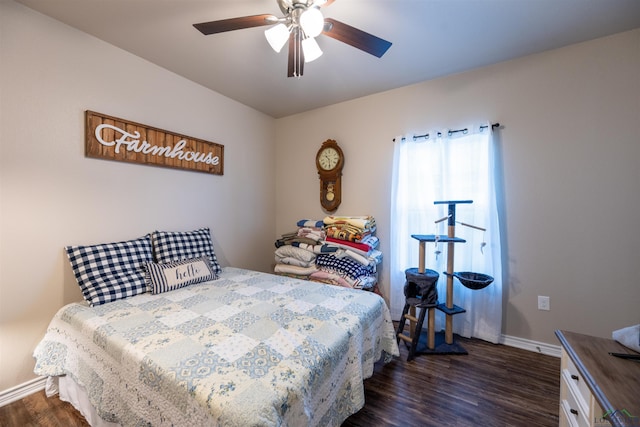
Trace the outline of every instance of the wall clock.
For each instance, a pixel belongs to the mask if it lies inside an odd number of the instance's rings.
[[[322,206],[326,211],[331,212],[335,211],[341,203],[341,180],[342,170],[344,163],[344,156],[342,151],[335,140],[328,139],[324,142],[317,153],[316,158],[316,164],[320,181],[320,202]]]

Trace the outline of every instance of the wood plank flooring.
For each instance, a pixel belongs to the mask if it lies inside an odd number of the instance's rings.
[[[57,395],[51,398],[47,398],[44,391],[30,395],[20,400],[0,408],[0,426],[5,427],[85,427],[89,425],[82,416],[71,404],[61,401]]]
[[[524,350],[474,339],[455,338],[470,353],[466,355],[423,355],[406,363],[407,350],[404,344],[400,345],[401,357],[386,365],[376,365],[374,376],[365,381],[366,401],[365,407],[345,421],[341,427],[390,426],[451,427],[481,426],[485,427],[500,426],[559,426],[560,359]]]
[[[342,427],[393,427],[498,426],[558,426],[560,359],[507,346],[491,344],[480,340],[456,338],[468,350],[469,355],[454,355],[420,356],[410,362],[406,362],[407,350],[401,342],[401,357],[386,365],[376,364],[374,376],[365,381],[366,404],[364,408],[346,420]],[[0,408],[0,426],[9,427],[83,427],[88,425],[72,406],[55,397],[46,398],[43,391]]]

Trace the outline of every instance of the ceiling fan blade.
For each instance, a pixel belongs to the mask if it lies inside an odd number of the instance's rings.
[[[330,37],[366,52],[379,58],[382,57],[392,44],[392,43],[339,21],[329,18],[325,18],[325,28],[322,34]]]
[[[301,39],[299,29],[295,28],[291,32],[289,40],[288,55],[288,77],[300,77],[303,75],[304,67],[304,55],[301,46]]]
[[[325,0],[325,2],[324,3],[319,6],[321,7],[326,7],[332,4],[335,0]]]
[[[242,29],[276,24],[278,18],[270,14],[262,14],[260,15],[255,15],[221,20],[195,24],[192,25],[202,33],[202,34],[207,35]]]

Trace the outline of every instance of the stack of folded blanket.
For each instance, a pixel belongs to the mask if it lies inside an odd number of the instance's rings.
[[[303,219],[297,222],[297,231],[284,234],[275,243],[275,273],[347,287],[368,290],[377,290],[377,266],[382,260],[382,253],[377,249],[379,241],[375,235],[376,225],[373,216],[328,216],[320,221]]]

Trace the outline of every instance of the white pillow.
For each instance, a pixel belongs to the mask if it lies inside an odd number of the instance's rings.
[[[612,332],[612,338],[620,343],[626,347],[636,351],[636,352],[640,352],[640,324],[628,327],[617,330]]]

